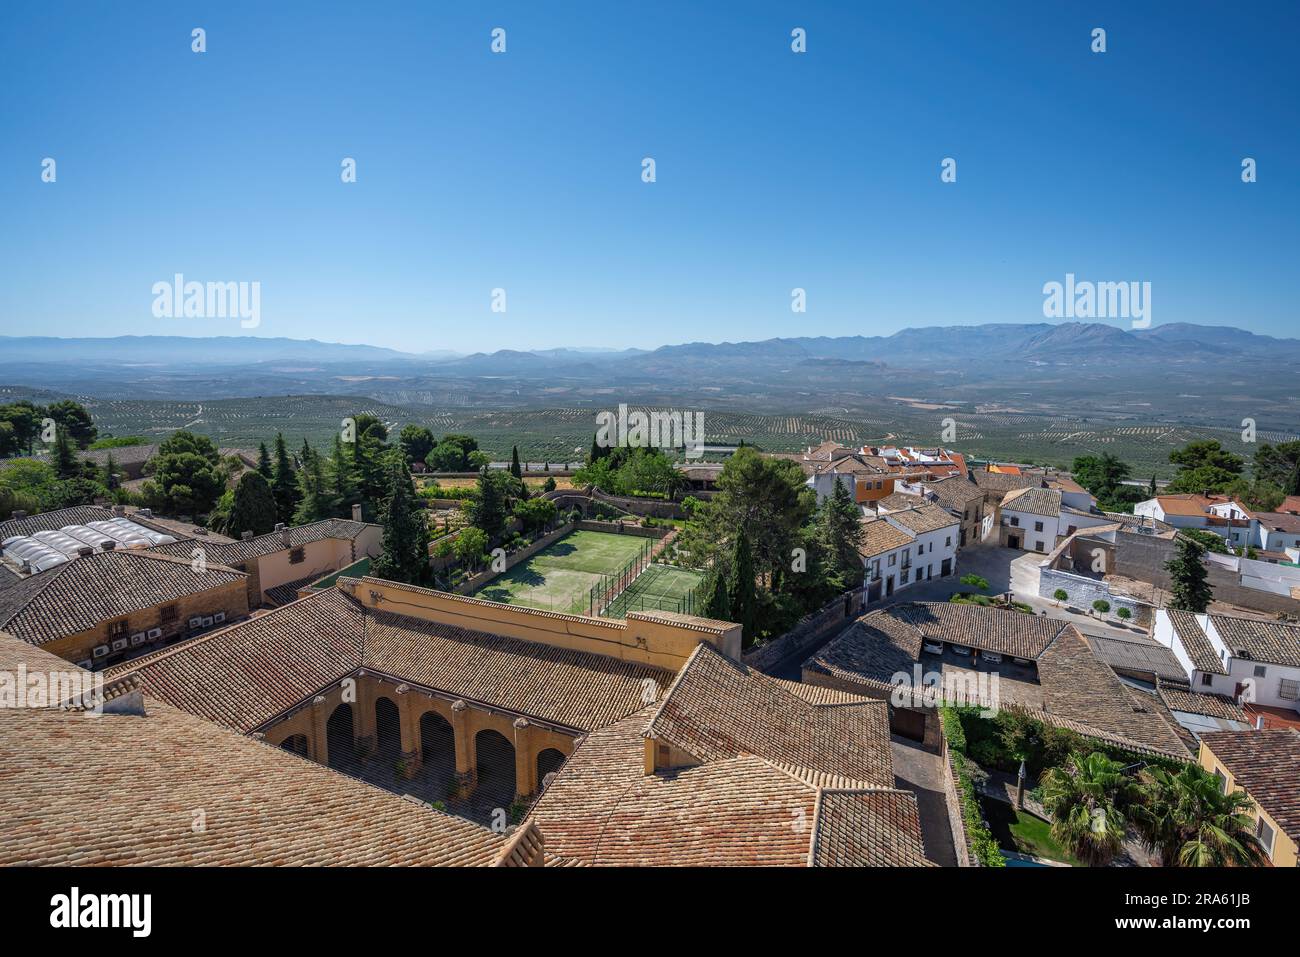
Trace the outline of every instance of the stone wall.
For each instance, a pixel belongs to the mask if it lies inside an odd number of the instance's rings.
[[[454,589],[457,594],[468,595],[499,575],[507,572],[516,565],[530,557],[571,532],[574,526],[567,523],[543,536],[527,546],[507,555],[504,568],[500,571],[489,569],[468,578]]]
[[[1173,557],[1176,547],[1173,540],[1130,534],[1118,535],[1115,562],[1115,574],[1153,584],[1166,591],[1170,591],[1172,583],[1163,565]],[[1208,578],[1215,600],[1269,613],[1286,612],[1295,615],[1300,609],[1300,603],[1286,596],[1243,586],[1237,573],[1213,564],[1207,564]]]
[[[1070,598],[1064,603],[1091,613],[1094,601],[1103,600],[1110,603],[1111,609],[1107,617],[1115,617],[1119,607],[1127,608],[1131,614],[1130,623],[1148,626],[1153,618],[1151,606],[1128,597],[1113,594],[1106,581],[1046,567],[1040,569],[1038,593],[1040,597],[1054,600],[1054,592],[1058,589],[1064,590]]]
[[[958,867],[981,866],[969,850],[970,843],[962,811],[956,770],[953,761],[953,756],[948,747],[946,737],[943,742],[942,755],[945,801]]]
[[[786,633],[751,650],[743,656],[744,663],[759,670],[765,670],[809,649],[829,633],[842,627],[846,621],[858,615],[862,610],[862,590],[855,590],[839,596],[820,609],[804,617]]]

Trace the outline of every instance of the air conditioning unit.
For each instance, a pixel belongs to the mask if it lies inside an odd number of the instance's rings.
[[[91,669],[93,666],[93,662],[88,659],[78,662],[77,661],[77,666],[84,669]]]
[[[202,619],[198,616],[189,618],[189,627],[193,628],[202,627]]]
[[[100,645],[94,647],[92,654],[94,658],[99,658],[107,656],[110,650],[108,645]]]
[[[213,616],[206,616],[202,618],[202,627],[210,627],[214,622]]]
[[[218,612],[213,615],[214,622],[219,623],[224,622],[226,616],[224,612]]]
[[[125,649],[128,645],[128,639],[124,637],[122,638],[114,639],[111,646],[113,651],[120,651]]]
[[[130,643],[133,646],[137,646],[143,643],[145,639],[145,633],[136,633],[131,636]]]
[[[162,636],[162,629],[155,627],[156,628],[149,629],[147,633],[147,638],[150,640],[156,640]]]

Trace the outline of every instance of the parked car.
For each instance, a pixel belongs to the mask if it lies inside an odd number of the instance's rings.
[[[937,641],[923,640],[922,648],[924,652],[937,655],[941,655],[943,651],[943,642]]]
[[[950,644],[950,647],[953,652],[960,655],[971,656],[973,653],[973,649],[962,645],[954,644]]]
[[[980,655],[981,659],[987,660],[994,663],[1000,663],[1004,660],[1002,654],[995,652],[985,650],[981,650]]]

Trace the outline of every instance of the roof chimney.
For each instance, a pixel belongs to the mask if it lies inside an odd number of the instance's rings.
[[[141,517],[148,518],[152,517],[152,513],[151,508],[139,508],[137,514]]]
[[[93,547],[89,545],[82,545],[77,548],[77,555],[80,557],[89,557],[94,551]]]
[[[241,539],[244,541],[248,541],[250,540],[255,536],[251,530],[244,530],[241,534]]]
[[[109,539],[101,544],[102,550],[106,552],[114,550],[118,543],[114,539]]]
[[[126,509],[125,505],[119,504],[112,505],[111,511],[114,516],[123,517],[126,515]]]
[[[362,505],[358,503],[352,505],[352,520],[358,522],[362,521]]]
[[[287,526],[281,524],[278,528],[280,539],[284,547],[290,547],[291,543],[290,530]]]
[[[27,511],[19,509],[21,510],[14,510],[12,513],[12,518],[16,520],[23,519],[27,517]]]

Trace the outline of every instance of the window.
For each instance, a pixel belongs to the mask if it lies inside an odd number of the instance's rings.
[[[124,636],[129,632],[129,619],[123,619],[113,622],[109,626],[108,633],[110,638],[114,638]]]
[[[1227,781],[1226,777],[1220,769],[1216,768],[1214,771],[1214,775],[1218,783],[1220,793],[1227,794]]]
[[[893,567],[896,563],[897,557],[897,553],[891,553],[888,558],[888,566]]]
[[[1261,678],[1266,676],[1266,666],[1262,665],[1255,665],[1253,673],[1255,678]]]
[[[1010,525],[1014,527],[1019,527],[1019,516],[1010,516]]]
[[[1201,682],[1202,686],[1212,686],[1212,675],[1208,673],[1203,673],[1201,676]]]
[[[290,564],[303,563],[305,556],[303,547],[295,547],[290,550],[289,560]]]
[[[177,618],[177,606],[174,604],[163,606],[160,610],[160,621],[166,623],[175,621]]]
[[[904,567],[901,572],[900,577],[900,584],[906,584],[909,582],[910,570],[908,567]]]
[[[1043,522],[1037,520],[1034,524],[1034,530],[1037,532],[1043,532]]]
[[[1255,830],[1255,834],[1271,859],[1273,851],[1275,831],[1267,822],[1261,814],[1258,819]]]
[[[949,549],[952,545],[952,539],[951,535],[946,536],[945,547]]]
[[[1044,552],[1044,543],[1040,540],[1036,540],[1035,545],[1035,550],[1038,552]]]
[[[1290,700],[1296,700],[1300,699],[1300,680],[1284,679],[1281,679],[1278,693],[1279,697]]]

